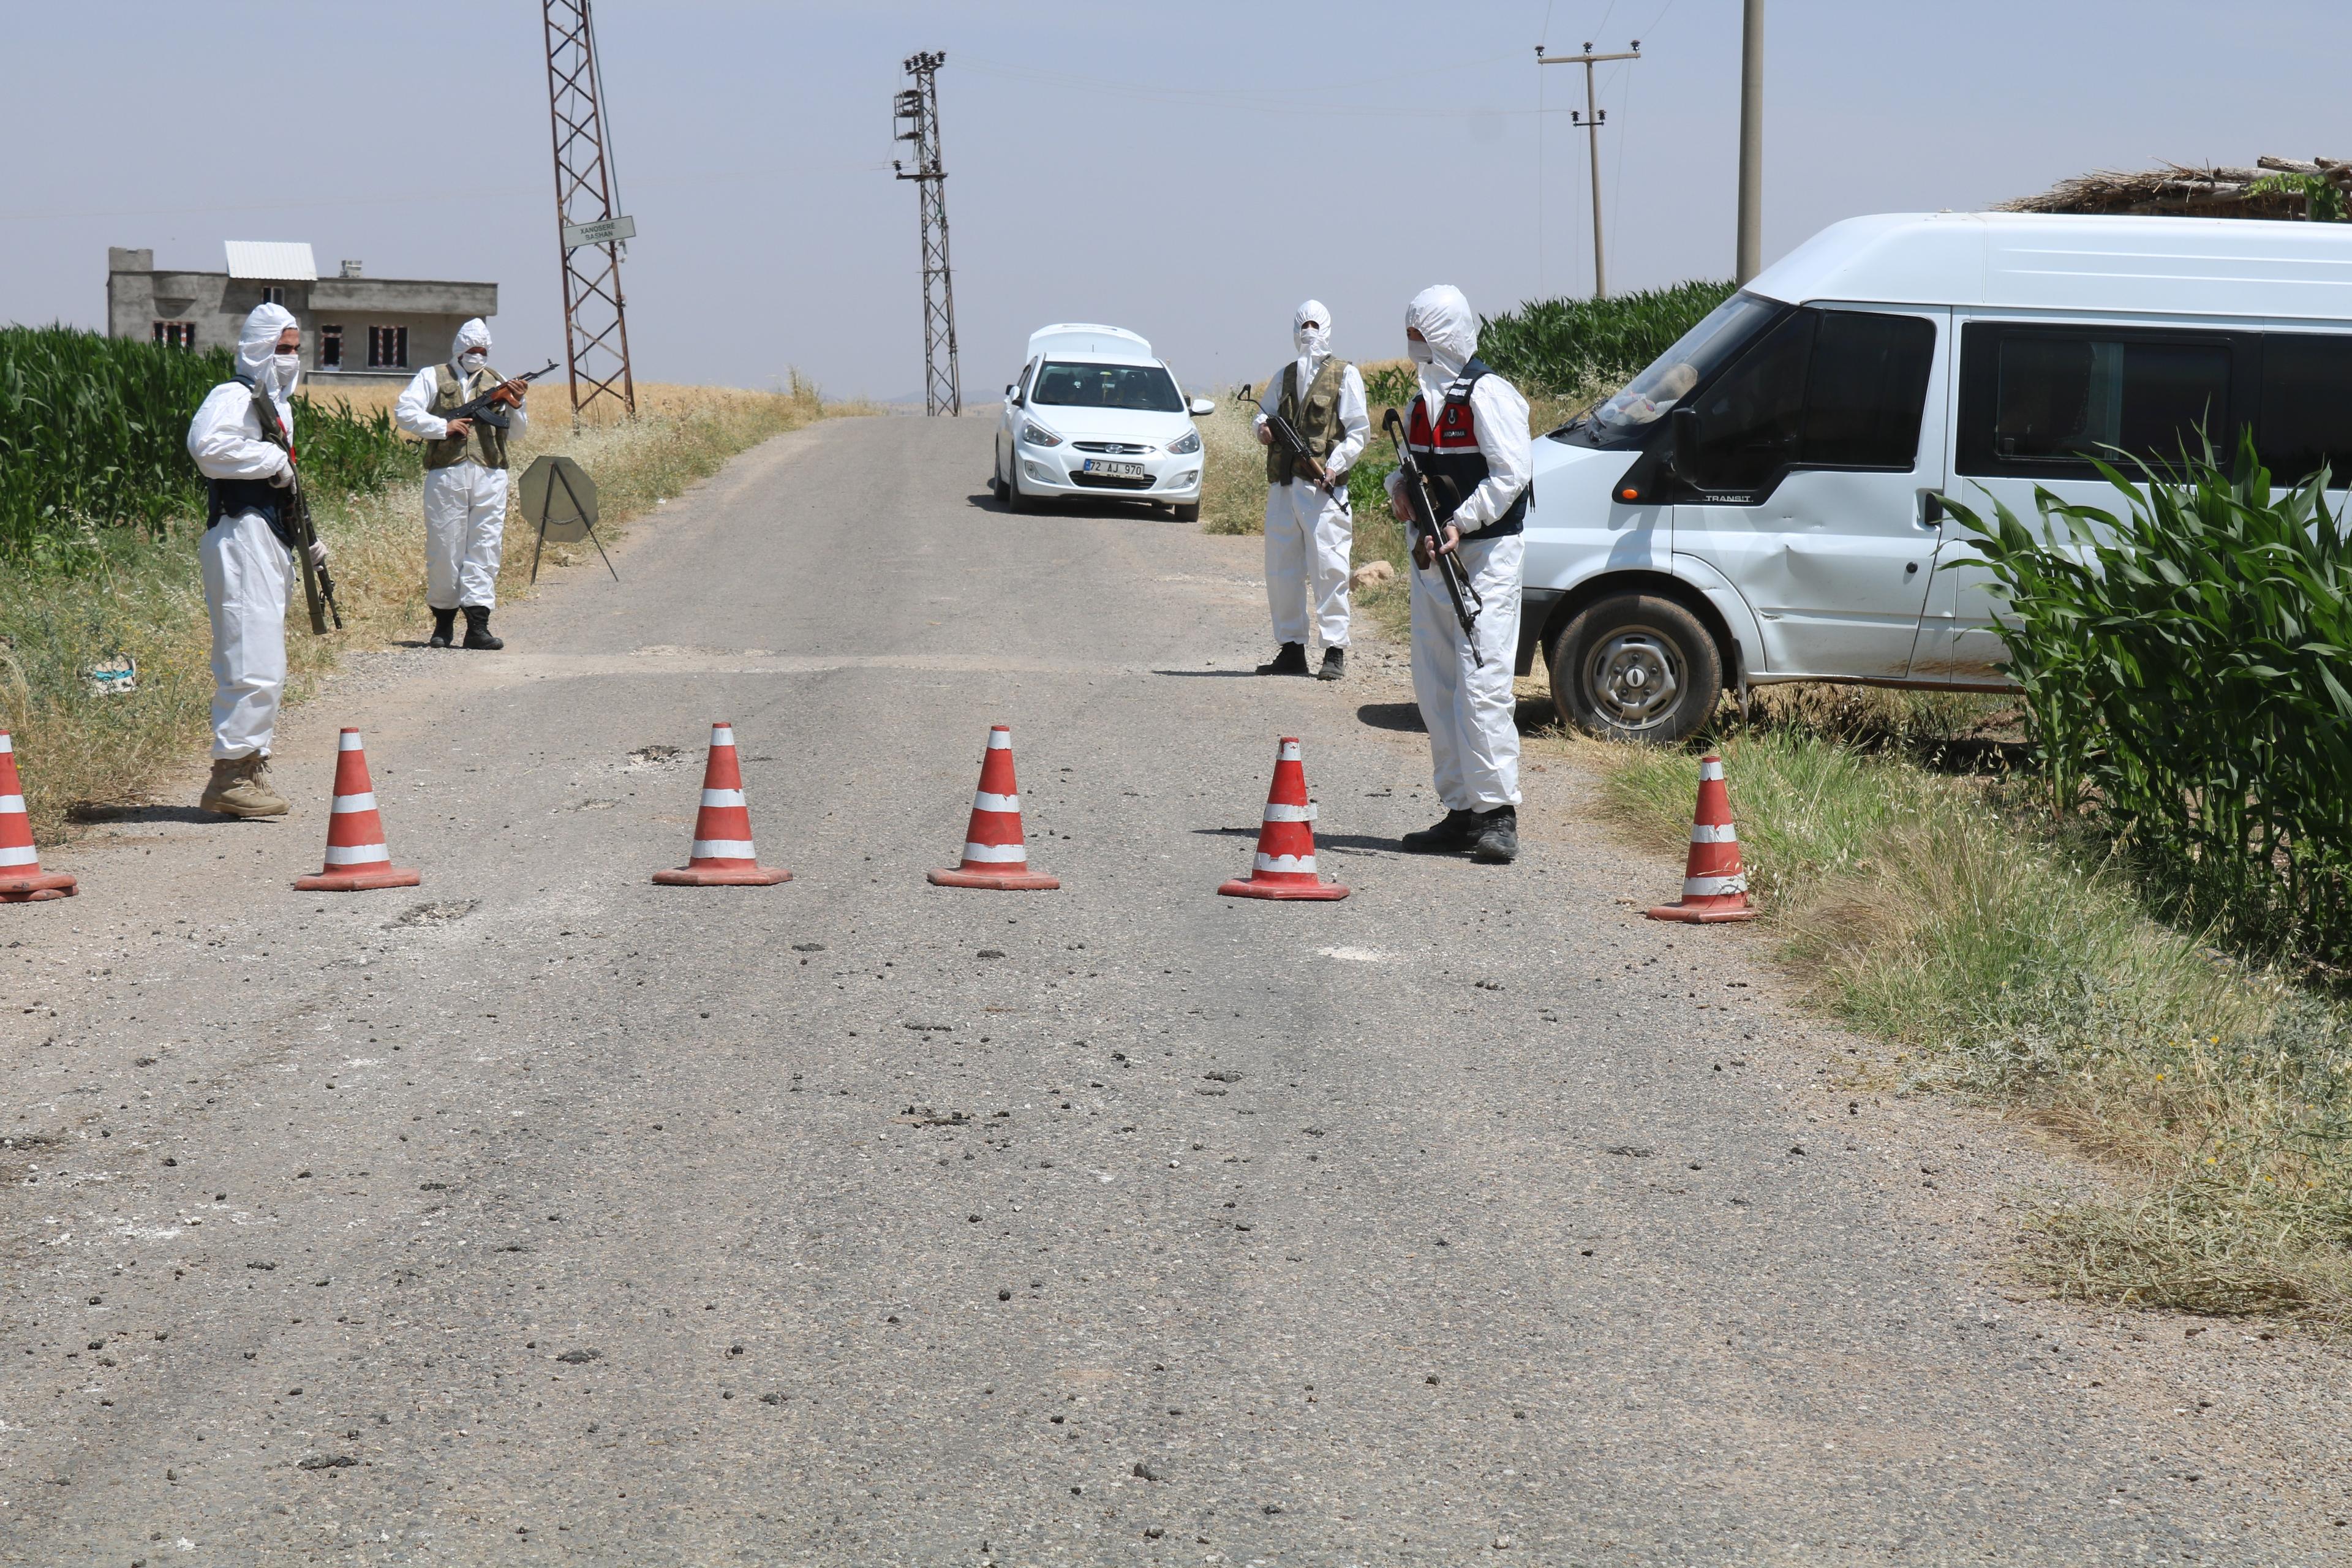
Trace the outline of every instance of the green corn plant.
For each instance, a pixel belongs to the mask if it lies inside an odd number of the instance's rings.
[[[1666,288],[1596,300],[1555,300],[1523,303],[1517,310],[1481,320],[1478,354],[1485,362],[1525,389],[1566,396],[1598,384],[1622,384],[1654,360],[1734,290],[1731,282],[1691,281]]]
[[[2208,448],[2158,472],[2140,463],[2137,480],[2101,462],[2120,508],[2075,504],[2037,487],[2038,530],[1997,503],[1991,521],[1958,503],[1947,503],[1974,539],[2002,603],[2008,671],[2023,689],[2054,807],[2093,815],[2155,875],[2155,885],[2184,914],[2246,943],[2337,965],[2352,959],[2352,569],[2342,516],[2327,507],[2328,470],[2277,492],[2246,436],[2226,469]]]
[[[69,573],[91,553],[84,547],[92,529],[158,530],[170,519],[202,515],[205,488],[184,446],[190,417],[211,388],[234,374],[226,350],[201,353],[54,326],[0,328],[0,557]],[[415,469],[417,460],[381,412],[369,418],[311,405],[297,415],[297,439],[314,483],[325,493],[377,489]]]

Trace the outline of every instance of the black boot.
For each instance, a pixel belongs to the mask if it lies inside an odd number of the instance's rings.
[[[448,648],[455,639],[454,622],[457,611],[454,609],[433,609],[434,629],[427,646],[433,648]]]
[[[1344,679],[1346,671],[1346,650],[1340,647],[1326,647],[1318,678],[1326,681],[1337,681]]]
[[[504,647],[503,640],[490,635],[488,627],[489,607],[481,605],[462,606],[467,626],[462,646],[467,649],[497,651]]]
[[[1261,675],[1292,675],[1304,676],[1308,674],[1304,643],[1282,643],[1276,657],[1271,662],[1256,667],[1255,673]]]
[[[1422,853],[1453,852],[1469,848],[1476,840],[1481,824],[1477,815],[1466,809],[1449,809],[1444,819],[1428,828],[1408,832],[1401,839],[1402,847],[1410,852]]]
[[[1472,849],[1472,859],[1485,864],[1508,864],[1516,858],[1518,852],[1515,806],[1503,805],[1484,813],[1475,814],[1475,840]]]

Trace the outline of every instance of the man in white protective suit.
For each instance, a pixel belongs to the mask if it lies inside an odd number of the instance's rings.
[[[289,804],[274,790],[267,765],[286,676],[285,622],[293,549],[289,529],[279,511],[294,480],[289,452],[266,439],[254,403],[270,397],[285,432],[293,433],[291,395],[299,379],[300,334],[294,317],[281,306],[264,302],[247,316],[236,350],[236,378],[212,389],[188,427],[187,448],[208,482],[208,526],[198,551],[213,636],[212,773],[199,803],[206,810],[244,819],[284,814]],[[313,566],[326,566],[324,544],[311,545]]]
[[[1477,321],[1461,290],[1441,284],[1414,296],[1406,311],[1407,351],[1415,363],[1420,390],[1409,414],[1408,447],[1430,479],[1443,542],[1415,538],[1411,588],[1412,670],[1418,704],[1430,737],[1436,792],[1447,813],[1443,822],[1402,836],[1403,847],[1421,852],[1468,851],[1481,863],[1507,863],[1516,858],[1519,745],[1513,684],[1521,595],[1524,521],[1532,496],[1532,449],[1527,402],[1521,394],[1476,358]],[[1475,660],[1435,564],[1440,551],[1458,558],[1483,606],[1475,618]],[[1400,471],[1388,479],[1391,507],[1400,521],[1411,521]]]
[[[455,337],[452,362],[420,369],[395,402],[394,421],[403,431],[425,441],[424,489],[427,605],[436,618],[429,647],[451,647],[456,616],[462,609],[467,623],[462,647],[492,651],[504,646],[489,630],[489,616],[496,604],[495,581],[501,561],[509,491],[508,443],[527,430],[526,382],[501,380],[487,363],[492,337],[479,318],[466,321]],[[511,411],[508,429],[479,420],[445,417],[465,404],[492,392]]]
[[[1306,675],[1310,603],[1325,647],[1318,679],[1342,679],[1349,637],[1349,593],[1353,526],[1346,473],[1361,453],[1370,432],[1367,402],[1359,370],[1330,353],[1330,314],[1319,301],[1309,300],[1294,314],[1294,345],[1298,356],[1268,383],[1254,423],[1258,440],[1267,447],[1268,494],[1265,522],[1265,564],[1274,633],[1279,645],[1274,660],[1256,668],[1258,675]],[[1273,420],[1285,420],[1309,451],[1303,459],[1277,439]]]

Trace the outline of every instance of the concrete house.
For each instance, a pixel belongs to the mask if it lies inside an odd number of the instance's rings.
[[[109,247],[108,335],[201,349],[234,346],[245,315],[267,299],[292,311],[303,331],[303,367],[317,379],[406,379],[416,368],[449,358],[457,329],[468,318],[497,313],[496,283],[366,278],[358,260],[342,260],[338,276],[321,279],[308,243],[228,241],[226,272],[158,270],[151,248]]]

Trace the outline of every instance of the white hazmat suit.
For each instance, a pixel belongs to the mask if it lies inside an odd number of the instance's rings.
[[[1364,448],[1370,429],[1366,394],[1357,367],[1348,363],[1341,372],[1338,410],[1344,435],[1325,458],[1325,468],[1338,482],[1335,494],[1327,494],[1310,480],[1296,478],[1269,486],[1265,522],[1265,565],[1273,628],[1277,643],[1303,645],[1307,641],[1310,605],[1326,648],[1349,647],[1349,595],[1353,524],[1344,477]],[[1300,398],[1329,356],[1330,315],[1319,301],[1309,300],[1294,315],[1295,377]],[[1283,377],[1270,378],[1253,426],[1261,431],[1280,406]]]
[[[221,761],[269,753],[286,676],[285,623],[292,556],[260,510],[248,508],[226,514],[205,531],[199,552],[213,637],[213,758]],[[276,353],[281,332],[298,324],[290,311],[266,302],[249,312],[235,352],[237,380],[215,386],[199,407],[187,432],[187,448],[201,472],[210,479],[269,481],[290,476],[288,454],[265,439],[252,402],[257,394],[271,396],[286,431],[293,432],[291,395],[299,376],[299,356]]]
[[[479,461],[479,441],[469,441],[465,457],[452,466],[427,470],[424,479],[427,605],[443,613],[468,605],[495,608],[495,582],[501,561],[509,493],[509,471]],[[429,412],[436,395],[439,366],[421,369],[397,398],[394,417],[400,430],[424,440],[439,441],[447,436],[447,421]],[[492,338],[484,321],[472,318],[457,330],[449,370],[462,383],[466,398],[476,396],[499,384],[486,363]],[[508,439],[520,439],[528,428],[527,414],[520,404],[511,410]]]
[[[1477,616],[1477,649],[1484,662],[1475,665],[1436,567],[1412,571],[1412,670],[1417,700],[1430,737],[1436,792],[1448,810],[1490,811],[1520,803],[1514,686],[1522,583],[1523,535],[1513,533],[1459,544],[1456,553],[1485,605]],[[1489,473],[1463,500],[1450,521],[1468,535],[1502,518],[1531,481],[1533,451],[1525,397],[1500,377],[1488,373],[1468,393],[1477,447]],[[1433,421],[1477,347],[1477,321],[1459,289],[1438,285],[1418,294],[1407,308],[1406,325],[1422,332],[1427,346],[1411,342],[1423,407]],[[1388,485],[1393,497],[1402,478],[1392,473]]]

